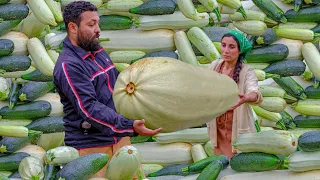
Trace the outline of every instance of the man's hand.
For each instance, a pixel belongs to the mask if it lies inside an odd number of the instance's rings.
[[[155,130],[152,130],[148,128],[146,128],[144,124],[145,124],[145,120],[135,120],[133,124],[134,131],[140,135],[143,136],[153,136],[159,133],[162,129],[163,128],[159,128]]]

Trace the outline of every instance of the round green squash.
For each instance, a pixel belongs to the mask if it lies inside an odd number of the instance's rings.
[[[227,76],[216,72],[210,69],[192,65],[177,60],[172,58],[164,57],[153,57],[139,60],[120,73],[116,82],[114,89],[113,98],[115,105],[116,111],[125,117],[134,120],[145,119],[147,127],[153,129],[161,127],[163,128],[162,132],[171,132],[201,125],[210,121],[224,113],[237,103],[239,90],[234,80]]]

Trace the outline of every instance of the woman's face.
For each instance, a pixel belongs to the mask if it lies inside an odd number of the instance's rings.
[[[221,50],[222,56],[224,60],[224,61],[232,63],[233,62],[237,62],[239,55],[240,52],[238,46],[237,42],[232,38],[234,37],[225,37],[222,39],[221,46]]]

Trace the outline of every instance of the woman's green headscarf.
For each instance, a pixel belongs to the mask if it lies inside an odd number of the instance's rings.
[[[228,32],[225,34],[229,34],[234,36],[238,41],[239,42],[240,54],[243,54],[244,56],[243,61],[245,58],[250,52],[252,48],[252,46],[245,36],[244,35],[243,33],[237,30],[232,30]]]

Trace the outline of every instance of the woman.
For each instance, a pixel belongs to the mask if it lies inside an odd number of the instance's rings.
[[[247,65],[242,62],[249,53],[252,48],[251,44],[249,42],[241,32],[236,30],[231,30],[222,37],[221,44],[222,61],[213,61],[210,67],[213,70],[226,75],[233,79],[238,85],[239,89],[239,98],[237,103],[228,111],[207,124],[208,126],[208,130],[212,145],[213,145],[215,154],[224,154],[230,158],[237,152],[232,148],[232,143],[237,137],[240,134],[252,132],[256,132],[253,115],[253,111],[249,104],[256,105],[261,104],[263,100],[258,85],[258,80],[253,69],[248,67]]]

